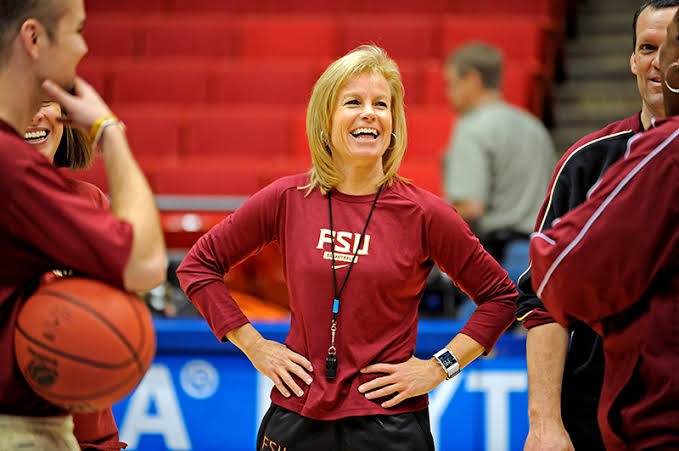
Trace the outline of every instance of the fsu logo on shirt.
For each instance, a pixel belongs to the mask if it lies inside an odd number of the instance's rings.
[[[335,245],[334,250],[336,262],[346,262],[347,265],[335,264],[335,270],[349,265],[356,253],[356,262],[358,262],[360,255],[368,255],[371,236],[366,234],[364,238],[360,249],[358,250],[361,234],[343,231],[333,231]],[[319,238],[317,248],[323,250],[326,243],[331,245],[332,241],[330,229],[320,229]],[[323,259],[332,260],[332,251],[328,250],[323,252]]]

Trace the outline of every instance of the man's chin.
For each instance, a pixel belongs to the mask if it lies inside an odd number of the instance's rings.
[[[662,96],[662,82],[658,82],[658,83],[654,82],[650,82],[649,81],[647,90],[649,93]]]
[[[72,79],[66,83],[61,85],[62,88],[66,91],[72,94],[74,93],[74,79]]]
[[[648,104],[648,109],[652,116],[660,118],[665,116],[664,109],[663,98],[662,94],[658,96],[650,96]]]
[[[61,80],[53,79],[51,80],[66,91],[72,93],[74,92],[74,81],[75,77],[74,76],[65,80]]]

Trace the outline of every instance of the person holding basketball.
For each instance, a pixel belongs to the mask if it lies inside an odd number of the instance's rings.
[[[75,450],[80,449],[74,436],[72,418],[68,413],[38,397],[28,386],[15,362],[13,351],[13,337],[17,314],[23,303],[35,290],[43,274],[53,269],[67,268],[131,291],[147,290],[161,283],[166,275],[166,253],[157,210],[150,190],[128,147],[124,131],[109,108],[89,85],[75,75],[76,66],[87,50],[82,34],[85,18],[83,0],[0,0],[0,155],[0,195],[4,200],[0,209],[0,251],[4,257],[0,279],[0,449],[31,449]],[[24,133],[44,100],[55,100],[69,111],[69,121],[75,126],[87,131],[102,149],[111,193],[111,212],[100,208],[86,198],[43,156],[24,140]]]
[[[201,238],[186,255],[177,272],[182,287],[220,340],[235,343],[253,363],[254,367],[273,381],[272,404],[259,429],[257,449],[269,447],[302,450],[434,450],[429,424],[427,393],[482,354],[487,354],[513,319],[516,290],[504,269],[487,253],[461,217],[443,200],[396,175],[407,144],[402,80],[396,63],[376,46],[361,46],[332,63],[316,82],[307,110],[307,132],[313,164],[309,173],[281,178],[248,199],[239,209]],[[290,297],[291,327],[284,345],[263,338],[248,321],[222,281],[227,271],[275,239],[280,244]],[[461,331],[435,355],[425,360],[414,357],[419,306],[427,276],[435,263],[478,303],[478,307]]]
[[[87,136],[82,131],[64,125],[63,121],[66,117],[65,113],[57,102],[45,101],[25,132],[24,139],[31,144],[52,163],[59,167],[64,167],[72,170],[85,169],[90,166],[94,157],[94,153]],[[111,408],[89,413],[72,413],[74,425],[74,433],[82,450],[119,450],[126,447],[125,443],[119,441],[119,433]],[[110,210],[110,204],[104,193],[95,185],[76,179],[71,179],[74,188],[100,208]],[[68,270],[56,270],[46,274],[43,278],[43,282],[48,282],[68,272]]]
[[[602,336],[605,367],[597,416],[606,450],[660,450],[679,449],[679,378],[677,374],[679,307],[679,208],[677,202],[679,192],[679,12],[675,12],[667,29],[667,39],[660,47],[658,61],[666,118],[652,120],[651,128],[630,138],[624,155],[608,169],[583,203],[558,219],[550,229],[533,234],[530,249],[533,288],[553,318],[566,328],[578,320],[584,322]]]

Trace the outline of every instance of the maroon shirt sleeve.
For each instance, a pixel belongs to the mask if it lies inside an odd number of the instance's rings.
[[[60,267],[68,268],[118,286],[123,286],[122,274],[131,252],[133,230],[131,225],[93,204],[91,200],[83,197],[65,177],[35,151],[36,157],[20,162],[14,169],[21,171],[14,176],[22,181],[7,188],[10,197],[9,207],[0,211],[6,215],[1,218],[14,238],[25,241],[27,245],[38,250]],[[24,154],[18,158],[28,156]]]
[[[258,251],[275,239],[277,235],[276,227],[278,211],[279,183],[275,182],[254,195],[235,211],[198,240],[185,257],[177,270],[177,275],[182,288],[207,321],[213,332],[220,340],[224,341],[226,333],[249,322],[229,292],[224,282],[224,276],[230,269]]]
[[[676,227],[679,215],[679,190],[676,182],[679,178],[679,142],[677,138],[679,131],[671,128],[674,122],[631,141],[631,153],[610,167],[588,201],[567,214],[550,230],[534,235],[531,241],[530,254],[533,265],[533,286],[549,311],[560,324],[567,325],[574,319],[582,320],[602,334],[601,321],[625,310],[638,301],[656,276],[676,255],[678,236]],[[666,142],[667,132],[673,132]]]
[[[487,253],[461,217],[455,212],[454,208],[442,201],[433,209],[434,214],[429,220],[427,246],[432,259],[452,278],[455,283],[471,297],[478,306],[461,331],[484,346],[484,354],[488,354],[500,336],[514,322],[515,300],[518,295],[515,286],[509,278],[507,272]]]

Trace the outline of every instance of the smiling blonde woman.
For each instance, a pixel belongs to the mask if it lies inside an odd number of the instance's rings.
[[[502,332],[513,322],[516,289],[505,273],[485,251],[453,208],[439,198],[396,175],[407,143],[403,87],[397,65],[381,48],[363,45],[331,64],[315,85],[308,107],[307,130],[313,163],[310,173],[281,178],[256,194],[194,245],[177,271],[183,289],[205,317],[216,336],[239,347],[261,373],[273,380],[272,405],[261,424],[257,445],[300,450],[432,450],[434,446],[429,426],[427,393],[483,353],[488,353]],[[247,320],[223,283],[224,273],[274,239],[280,244],[290,297],[291,326],[285,345],[263,338]],[[480,304],[466,325],[439,353],[425,360],[414,357],[419,304],[428,274],[436,263]]]

